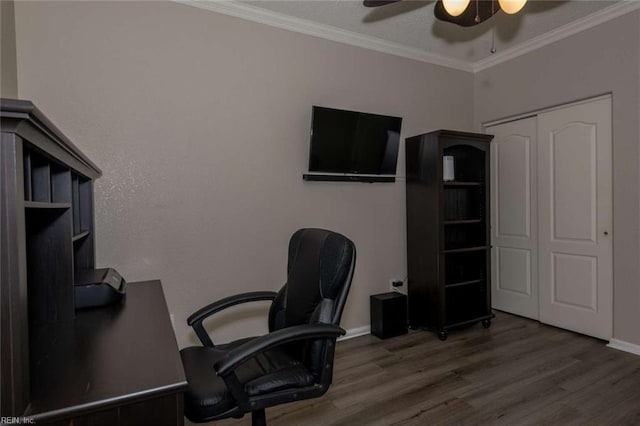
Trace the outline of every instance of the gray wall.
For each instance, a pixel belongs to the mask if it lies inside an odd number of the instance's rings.
[[[14,0],[7,0],[5,1],[0,1],[0,97],[9,98],[17,98],[17,71],[15,23],[14,4]]]
[[[242,291],[280,288],[286,277],[286,247],[290,233],[303,226],[327,227],[346,234],[356,242],[358,253],[356,276],[342,322],[347,329],[369,325],[369,295],[389,290],[388,280],[406,275],[404,184],[304,183],[301,176],[307,166],[311,105],[320,105],[394,115],[404,117],[402,138],[438,128],[473,129],[473,78],[471,74],[373,52],[172,3],[154,2],[17,2],[16,7],[17,41],[20,97],[34,101],[105,173],[96,185],[97,265],[116,267],[129,281],[161,277],[171,312],[175,313],[179,343],[184,346],[194,340],[184,324],[186,316],[207,302]],[[214,337],[224,340],[244,330],[246,334],[264,331],[264,306],[231,312],[214,319]],[[233,318],[244,318],[238,327],[229,325]],[[404,159],[399,159],[399,175],[404,174]]]
[[[639,169],[640,47],[640,13],[635,12],[603,24],[510,61],[476,74],[474,86],[474,119],[476,129],[480,129],[482,123],[606,93],[613,93],[613,150],[614,304],[614,338],[640,344],[640,249],[640,182]]]
[[[300,179],[307,162],[310,106],[315,104],[404,116],[403,137],[438,128],[481,129],[481,123],[609,92],[613,94],[614,170],[614,336],[639,345],[640,277],[639,123],[640,109],[640,14],[633,13],[482,72],[476,76],[280,30],[172,3],[145,2],[45,3],[20,2],[15,5],[20,97],[32,100],[106,172],[96,186],[98,265],[116,267],[130,280],[162,278],[181,346],[194,340],[184,325],[185,316],[206,302],[240,291],[278,288],[284,280],[286,243],[291,232],[301,226],[322,226],[346,233],[358,244],[358,269],[343,323],[348,329],[368,325],[368,295],[387,290],[389,277],[405,277],[404,182],[392,184],[305,183]],[[215,336],[224,340],[242,328],[249,334],[263,331],[264,306],[230,312],[215,321]],[[2,2],[3,96],[16,95],[5,91],[6,68],[17,78],[15,60],[4,60],[12,34],[3,20],[8,2]],[[241,327],[230,327],[231,320],[241,318]],[[404,161],[399,159],[399,173],[403,175]]]

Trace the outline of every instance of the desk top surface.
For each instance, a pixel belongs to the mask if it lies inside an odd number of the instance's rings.
[[[186,388],[186,380],[160,280],[127,284],[126,296],[122,303],[106,307],[78,311],[74,320],[45,331],[55,334],[54,342],[45,355],[39,359],[32,370],[31,403],[24,414],[39,419],[51,419],[83,414],[82,413],[164,394],[174,393]]]

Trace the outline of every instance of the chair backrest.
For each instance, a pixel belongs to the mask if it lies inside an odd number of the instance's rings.
[[[269,316],[269,331],[291,326],[318,322],[339,325],[346,300],[352,280],[355,263],[356,249],[352,241],[340,234],[328,230],[308,228],[299,230],[291,237],[289,246],[287,283],[280,290],[270,309]],[[323,341],[305,345],[300,349],[305,362],[316,375],[320,375],[327,352]]]

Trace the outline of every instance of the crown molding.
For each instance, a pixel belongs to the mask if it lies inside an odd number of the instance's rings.
[[[242,3],[232,0],[173,0],[175,2],[219,13],[275,27],[350,45],[384,53],[464,71],[472,72],[472,63],[467,61],[452,58],[427,52],[423,50],[342,29],[335,27],[285,15]]]
[[[550,31],[544,34],[495,54],[472,64],[472,72],[476,73],[487,69],[538,49],[555,42],[596,26],[626,14],[640,9],[640,1],[634,0],[624,0],[592,14]]]
[[[233,0],[172,0],[175,2],[251,21],[287,30],[375,51],[454,69],[474,73],[479,72],[533,51],[560,40],[626,14],[640,9],[640,0],[624,0],[593,14],[570,23],[483,59],[475,62],[465,61],[427,52],[423,50],[338,28],[270,11]]]

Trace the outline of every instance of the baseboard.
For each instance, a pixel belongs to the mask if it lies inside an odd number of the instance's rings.
[[[362,326],[364,327],[359,327],[346,330],[346,335],[338,339],[339,340],[344,340],[365,335],[370,334],[370,326]]]
[[[620,340],[616,339],[611,339],[606,346],[615,349],[631,353],[636,355],[640,355],[640,345],[635,344]]]

